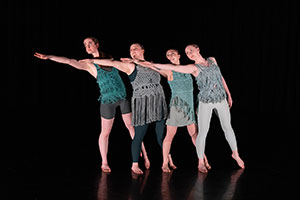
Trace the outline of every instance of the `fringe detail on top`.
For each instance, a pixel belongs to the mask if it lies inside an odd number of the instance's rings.
[[[192,105],[180,98],[181,97],[175,96],[177,97],[172,98],[170,102],[170,107],[174,107],[175,108],[177,112],[182,112],[184,115],[184,117],[188,117],[188,121],[189,120],[195,121],[195,115],[193,105]]]
[[[222,80],[222,75],[220,70],[218,66],[209,59],[208,58],[209,63],[209,67],[204,67],[199,64],[196,64],[200,72],[196,78],[196,80],[198,87],[199,92],[198,95],[198,100],[199,102],[208,103],[215,103],[220,102],[225,99],[226,99],[226,92],[223,85]]]
[[[139,126],[164,119],[166,119],[168,113],[167,109],[167,105],[165,99],[164,94],[150,94],[144,96],[140,98],[136,98],[132,99],[132,125],[135,126]]]

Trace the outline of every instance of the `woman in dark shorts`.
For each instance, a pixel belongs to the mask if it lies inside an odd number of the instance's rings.
[[[92,76],[96,78],[99,86],[100,91],[100,95],[99,99],[100,103],[101,121],[101,131],[98,143],[102,159],[102,163],[101,167],[102,171],[107,173],[112,172],[108,164],[107,157],[109,140],[109,136],[112,128],[115,116],[116,108],[119,107],[121,111],[123,120],[132,138],[134,138],[135,131],[131,123],[131,116],[132,116],[129,102],[126,98],[127,96],[126,89],[117,69],[112,67],[107,67],[89,63],[82,63],[74,59],[70,59],[65,57],[61,57],[52,55],[47,55],[36,53],[33,55],[39,58],[47,60],[48,59],[60,63],[67,64],[75,68],[89,72]],[[104,53],[98,50],[99,46],[98,40],[94,37],[87,37],[83,42],[87,53],[92,55],[95,58],[107,58]],[[145,148],[142,143],[142,152],[144,157],[146,169],[150,164]]]

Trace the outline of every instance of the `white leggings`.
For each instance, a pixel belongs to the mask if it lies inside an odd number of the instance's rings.
[[[237,144],[235,135],[231,125],[231,118],[228,103],[226,99],[218,103],[205,103],[199,102],[198,113],[198,135],[196,139],[196,146],[197,154],[199,159],[203,159],[205,147],[206,138],[209,128],[213,109],[216,109],[220,120],[221,126],[225,134],[226,139],[229,144],[232,151],[237,150]]]

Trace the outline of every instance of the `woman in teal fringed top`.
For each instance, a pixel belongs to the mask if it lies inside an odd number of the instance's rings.
[[[186,126],[193,143],[195,146],[196,138],[198,134],[196,123],[194,106],[193,93],[193,82],[192,78],[190,74],[182,73],[177,72],[172,70],[157,70],[157,68],[151,68],[154,70],[160,72],[163,76],[167,78],[171,91],[171,97],[169,105],[169,112],[168,117],[166,121],[167,128],[167,132],[163,142],[163,161],[162,168],[163,172],[171,172],[169,166],[173,169],[177,168],[174,164],[170,156],[170,150],[173,139],[177,131],[177,128]],[[169,49],[166,53],[167,59],[175,66],[180,64],[180,55],[177,49]],[[204,159],[206,167],[210,169],[206,156],[204,154]]]
[[[106,66],[112,66],[127,74],[131,82],[133,93],[131,100],[132,110],[132,123],[135,129],[135,136],[132,142],[132,165],[131,170],[137,174],[143,174],[143,171],[139,167],[138,160],[139,162],[139,154],[141,147],[141,143],[147,131],[149,124],[155,123],[155,130],[158,144],[162,147],[165,124],[165,120],[167,117],[167,106],[163,89],[160,83],[160,74],[157,72],[148,68],[135,63],[138,61],[144,61],[144,48],[140,43],[135,43],[130,46],[130,54],[131,58],[123,59],[120,61],[115,61],[107,59],[97,59],[83,60],[82,62],[94,63]],[[170,159],[171,161],[171,155],[169,155]]]
[[[56,62],[61,63],[67,64],[75,68],[89,72],[92,76],[96,78],[99,86],[100,91],[100,95],[99,99],[100,103],[101,123],[101,132],[99,138],[99,148],[102,159],[102,163],[101,167],[102,171],[107,173],[112,172],[108,164],[107,155],[108,151],[109,137],[113,124],[117,107],[120,107],[121,112],[124,123],[130,134],[131,138],[134,138],[135,131],[132,125],[131,117],[132,115],[130,106],[130,102],[125,98],[127,98],[126,89],[117,69],[112,67],[103,66],[95,64],[87,63],[83,63],[73,59],[51,55],[46,55],[38,53],[35,53],[35,56],[41,59],[49,59]],[[97,38],[93,37],[86,37],[83,42],[87,53],[92,55],[95,58],[106,58],[105,54],[98,50],[99,46],[99,42]],[[148,165],[149,161],[143,142],[141,147],[145,162],[146,165]]]
[[[204,158],[205,142],[209,127],[212,111],[216,110],[221,123],[222,128],[225,134],[226,139],[232,151],[232,158],[236,160],[237,164],[243,169],[245,166],[243,161],[239,156],[235,134],[232,128],[231,123],[230,111],[229,109],[232,105],[232,98],[226,83],[216,62],[215,58],[211,57],[207,59],[203,58],[197,45],[191,44],[186,47],[185,50],[187,57],[195,62],[194,64],[184,65],[179,65],[175,66],[171,64],[166,64],[146,63],[151,68],[155,67],[159,69],[172,70],[183,73],[192,74],[195,78],[199,89],[198,98],[199,103],[198,108],[198,135],[196,141],[196,147],[198,158],[198,169],[200,172],[207,173],[207,168],[205,164]]]

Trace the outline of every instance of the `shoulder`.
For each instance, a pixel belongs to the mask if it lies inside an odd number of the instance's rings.
[[[208,59],[212,61],[214,64],[218,65],[216,60],[215,57],[209,57]]]

